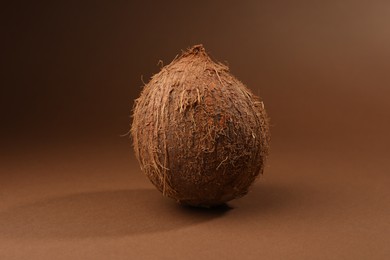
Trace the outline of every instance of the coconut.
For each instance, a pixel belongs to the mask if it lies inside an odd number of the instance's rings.
[[[163,195],[170,197],[182,204],[206,207],[215,206],[247,194],[249,188],[259,174],[263,173],[265,161],[268,153],[270,140],[268,119],[263,102],[242,83],[230,74],[228,67],[211,59],[202,45],[196,45],[184,52],[151,78],[150,82],[145,85],[140,96],[135,102],[131,132],[135,154],[144,173]]]

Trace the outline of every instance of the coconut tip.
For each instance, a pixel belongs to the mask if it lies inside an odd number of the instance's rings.
[[[207,56],[207,53],[203,45],[204,44],[196,44],[189,48],[185,51],[183,51],[183,56],[193,55],[196,56]]]
[[[195,45],[189,48],[189,52],[196,54],[199,53],[205,52],[205,48],[204,48],[203,44],[199,44]]]

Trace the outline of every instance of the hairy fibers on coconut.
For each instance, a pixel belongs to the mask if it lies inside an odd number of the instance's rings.
[[[195,45],[152,77],[149,83],[145,85],[140,96],[135,102],[131,132],[136,156],[143,171],[151,181],[164,195],[172,198],[182,204],[208,207],[218,205],[246,194],[250,186],[263,171],[270,141],[268,118],[265,111],[263,102],[242,83],[229,73],[228,67],[210,59],[202,45]]]

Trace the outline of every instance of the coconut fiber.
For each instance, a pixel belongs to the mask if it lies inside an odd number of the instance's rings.
[[[144,86],[142,93],[135,103],[131,131],[135,153],[143,171],[154,185],[165,195],[182,204],[207,207],[214,206],[245,195],[257,176],[262,173],[269,146],[269,125],[263,102],[242,83],[231,75],[227,66],[213,61],[207,54],[202,45],[196,45],[183,53],[151,78],[150,82]]]

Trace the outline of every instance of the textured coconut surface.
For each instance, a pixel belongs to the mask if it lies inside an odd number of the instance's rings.
[[[249,187],[258,175],[263,172],[270,141],[269,125],[263,102],[229,72],[228,67],[211,59],[202,45],[197,45],[190,48],[153,76],[149,83],[145,85],[140,97],[136,100],[131,131],[133,139],[135,154],[143,171],[151,181],[164,195],[172,198],[182,204],[208,207],[218,205],[247,194]]]

